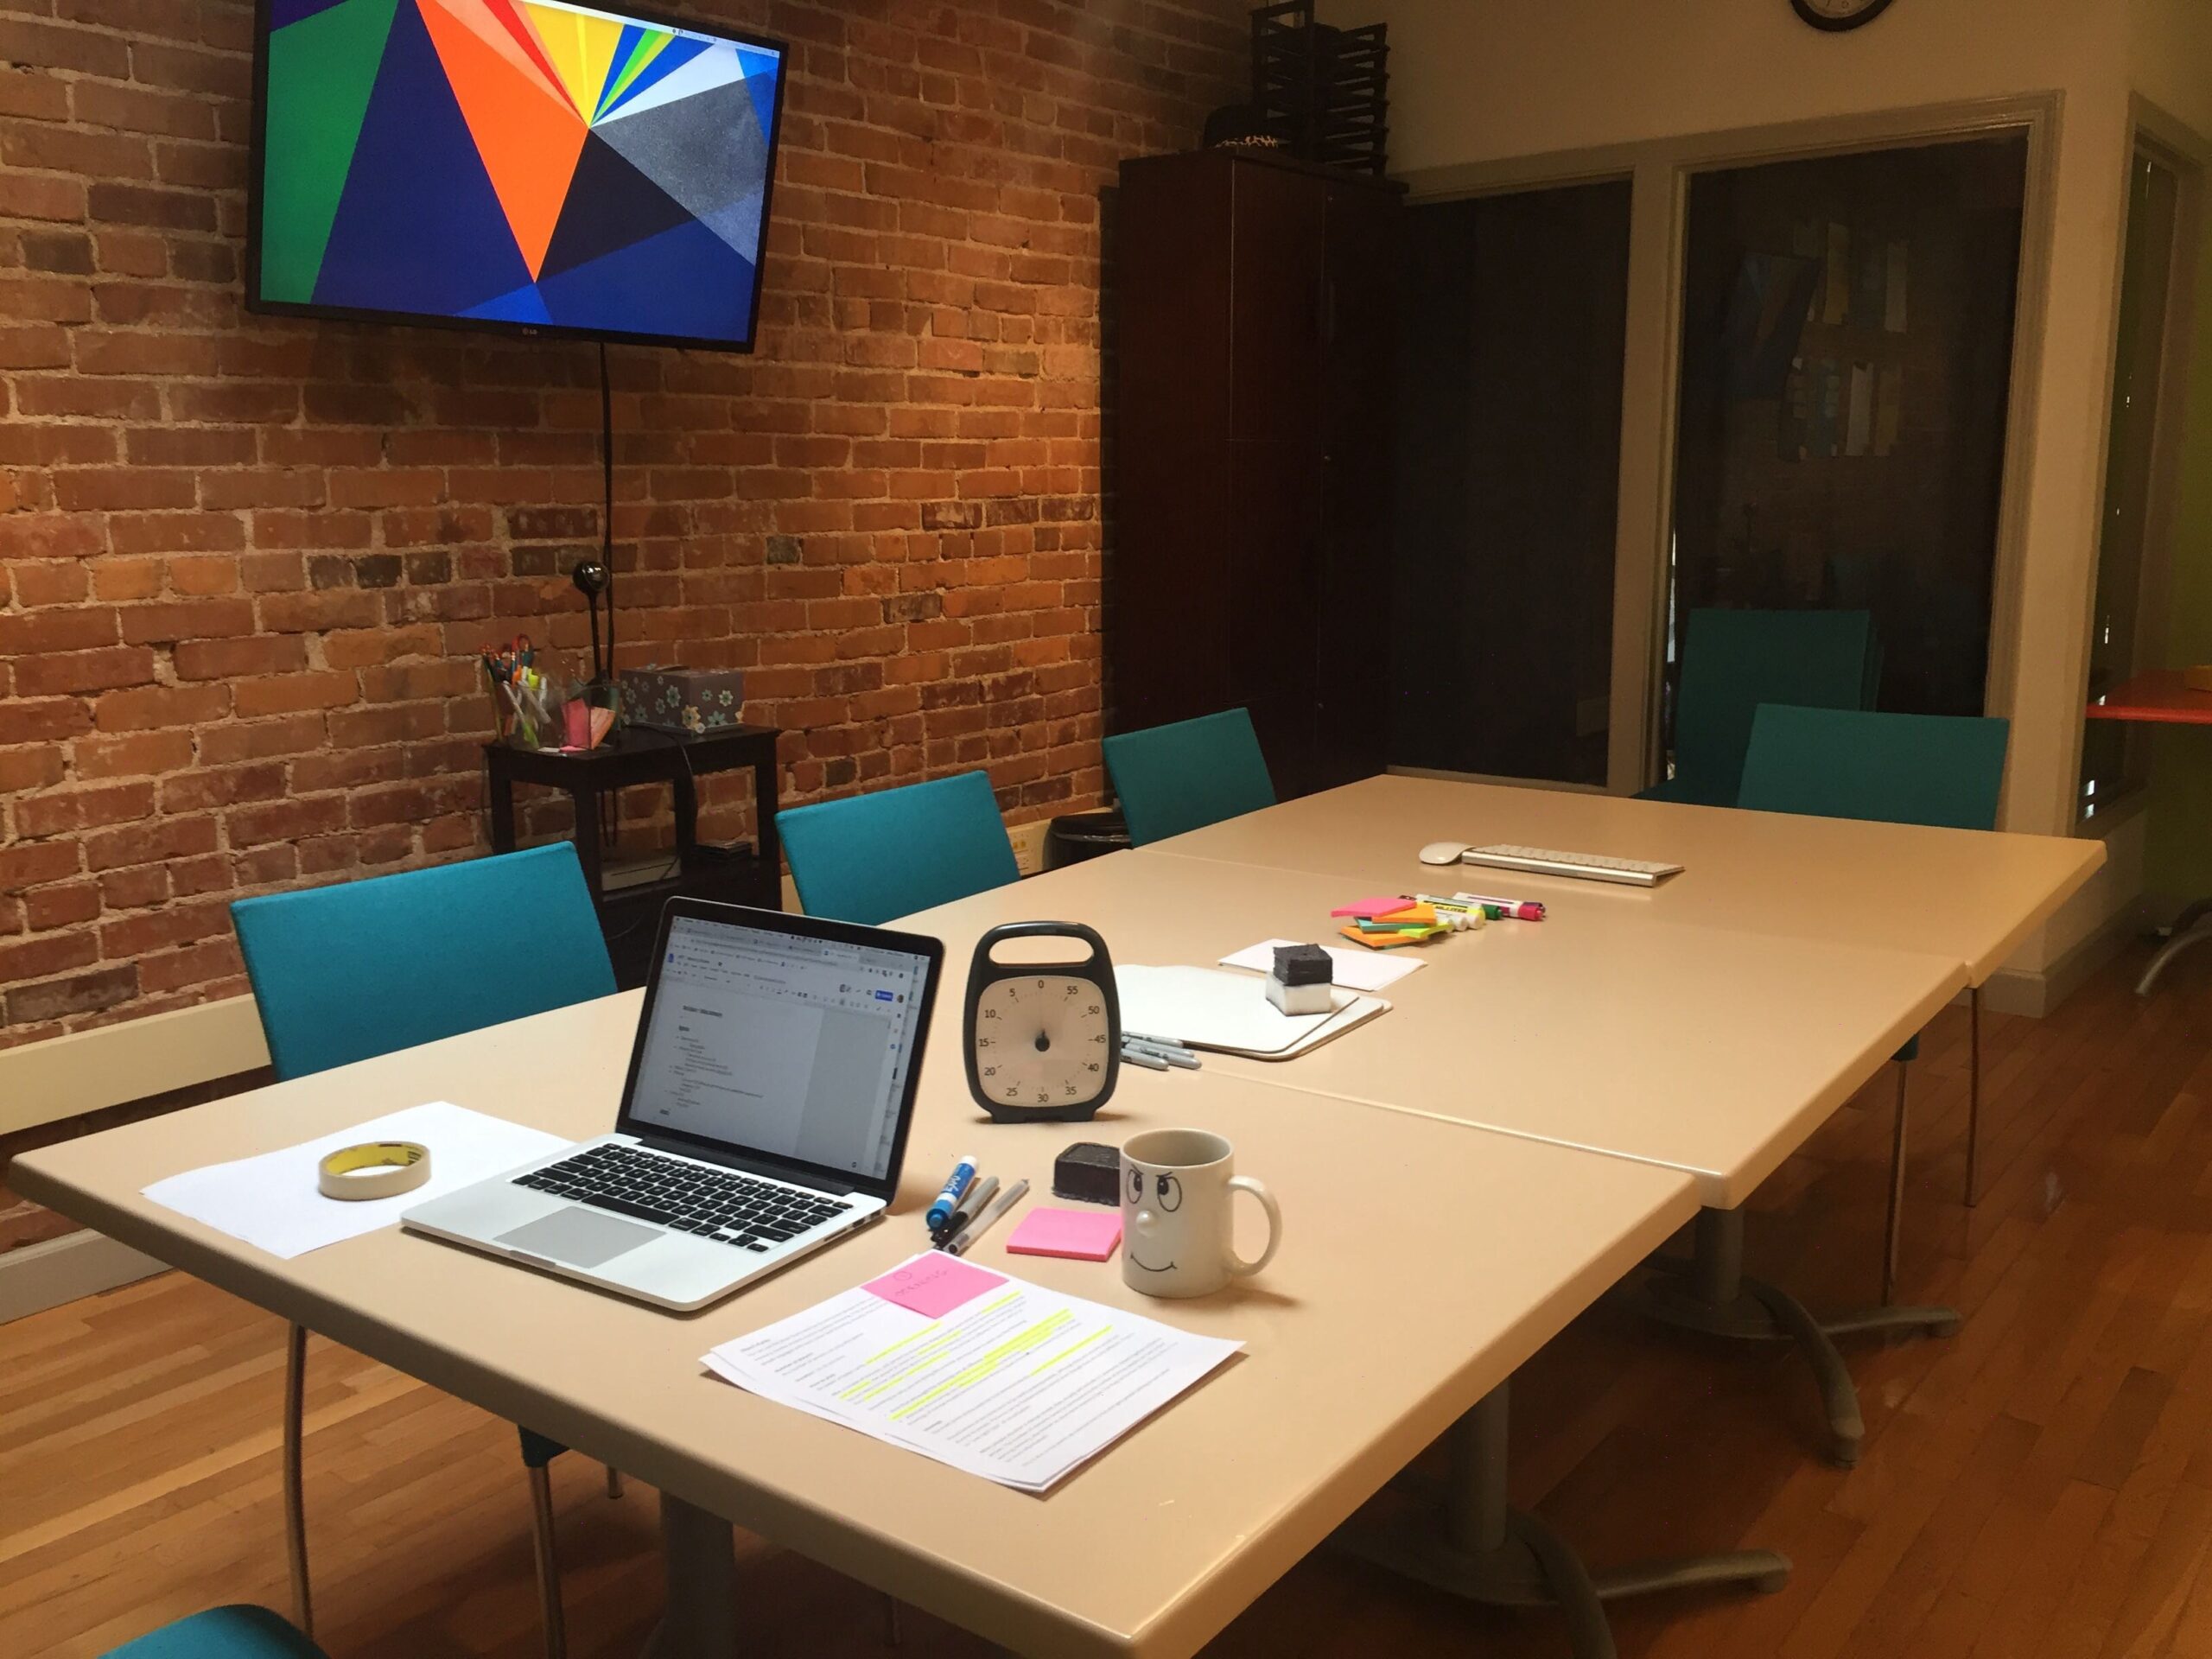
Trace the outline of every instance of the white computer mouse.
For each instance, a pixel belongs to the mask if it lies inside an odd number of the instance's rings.
[[[1427,864],[1441,866],[1458,862],[1469,848],[1470,844],[1440,842],[1427,844],[1421,849],[1419,855],[1420,861]]]

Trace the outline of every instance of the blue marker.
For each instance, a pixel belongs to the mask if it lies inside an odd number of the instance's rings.
[[[972,1154],[960,1158],[937,1198],[927,1211],[925,1219],[930,1229],[934,1231],[942,1227],[950,1218],[975,1176],[976,1169],[976,1159]]]

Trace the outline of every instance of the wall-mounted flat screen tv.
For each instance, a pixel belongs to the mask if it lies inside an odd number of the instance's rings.
[[[247,302],[257,311],[568,334],[746,351],[752,346],[787,52],[777,42],[560,0],[259,0]]]

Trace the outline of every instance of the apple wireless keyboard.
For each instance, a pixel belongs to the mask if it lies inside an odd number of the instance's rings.
[[[1667,876],[1678,873],[1684,868],[1677,863],[1618,858],[1510,844],[1470,847],[1459,855],[1462,862],[1526,873],[1650,887]]]

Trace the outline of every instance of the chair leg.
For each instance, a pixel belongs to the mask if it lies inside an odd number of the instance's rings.
[[[1969,1116],[1966,1159],[1965,1203],[1969,1208],[1978,1205],[1978,1159],[1981,1089],[1981,1071],[1980,1036],[1980,988],[1977,986],[1969,988]]]
[[[562,1605],[549,1465],[537,1462],[527,1468],[532,1503],[534,1555],[546,1659],[565,1659],[565,1625]]]
[[[1882,1275],[1881,1304],[1886,1307],[1894,1302],[1897,1273],[1902,1210],[1904,1201],[1910,1063],[1897,1062],[1897,1080],[1891,1179]]]
[[[623,1487],[621,1473],[613,1465],[608,1464],[605,1468],[605,1488],[607,1497],[610,1499],[619,1499],[622,1495]]]
[[[287,1550],[293,1598],[295,1623],[302,1632],[312,1640],[314,1628],[304,1515],[302,1461],[304,1383],[308,1331],[297,1323],[289,1325],[283,1430],[283,1484]]]

